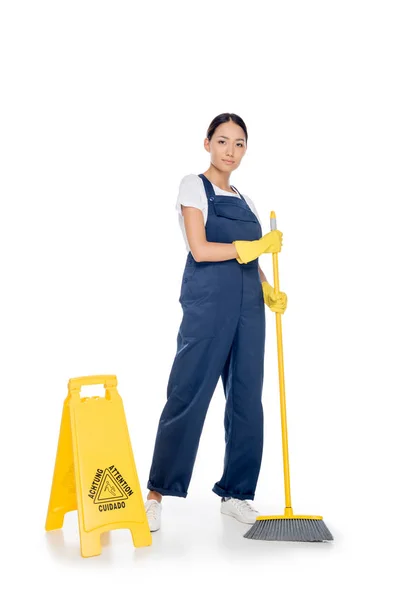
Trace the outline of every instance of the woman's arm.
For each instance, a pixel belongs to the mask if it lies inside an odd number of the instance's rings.
[[[190,249],[193,256],[196,262],[209,261],[219,261],[230,260],[238,257],[234,243],[226,243],[208,242],[206,238],[204,222],[202,211],[197,208],[182,205],[182,212],[184,219],[185,229]]]

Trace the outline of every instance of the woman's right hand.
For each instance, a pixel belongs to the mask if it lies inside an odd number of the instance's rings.
[[[260,240],[262,243],[264,248],[263,253],[273,253],[280,252],[283,244],[282,240],[283,236],[282,232],[278,230],[273,230],[263,236]]]

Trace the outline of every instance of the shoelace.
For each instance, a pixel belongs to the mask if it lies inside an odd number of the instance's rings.
[[[236,503],[235,504],[242,513],[244,508],[251,511],[257,513],[258,511],[253,508],[249,503],[247,500],[242,500],[234,498],[231,498],[232,502]]]
[[[152,502],[148,507],[146,512],[147,512],[148,515],[154,518],[156,518],[157,512],[157,506],[156,502]]]

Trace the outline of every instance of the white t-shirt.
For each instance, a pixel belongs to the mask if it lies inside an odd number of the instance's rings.
[[[184,220],[181,209],[181,205],[194,207],[202,210],[204,221],[204,226],[206,225],[208,214],[208,204],[207,197],[203,181],[197,174],[188,174],[181,180],[176,206],[178,213],[179,224],[181,229],[188,253],[190,250],[185,229]],[[235,192],[228,192],[212,184],[214,191],[216,195],[240,196]],[[248,196],[242,194],[251,209],[262,224],[253,202]]]

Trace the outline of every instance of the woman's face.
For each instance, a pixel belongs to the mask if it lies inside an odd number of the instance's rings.
[[[237,169],[246,151],[245,135],[243,129],[232,121],[218,125],[210,141],[206,138],[204,142],[204,147],[211,155],[211,163],[218,169],[222,171],[229,172]]]

